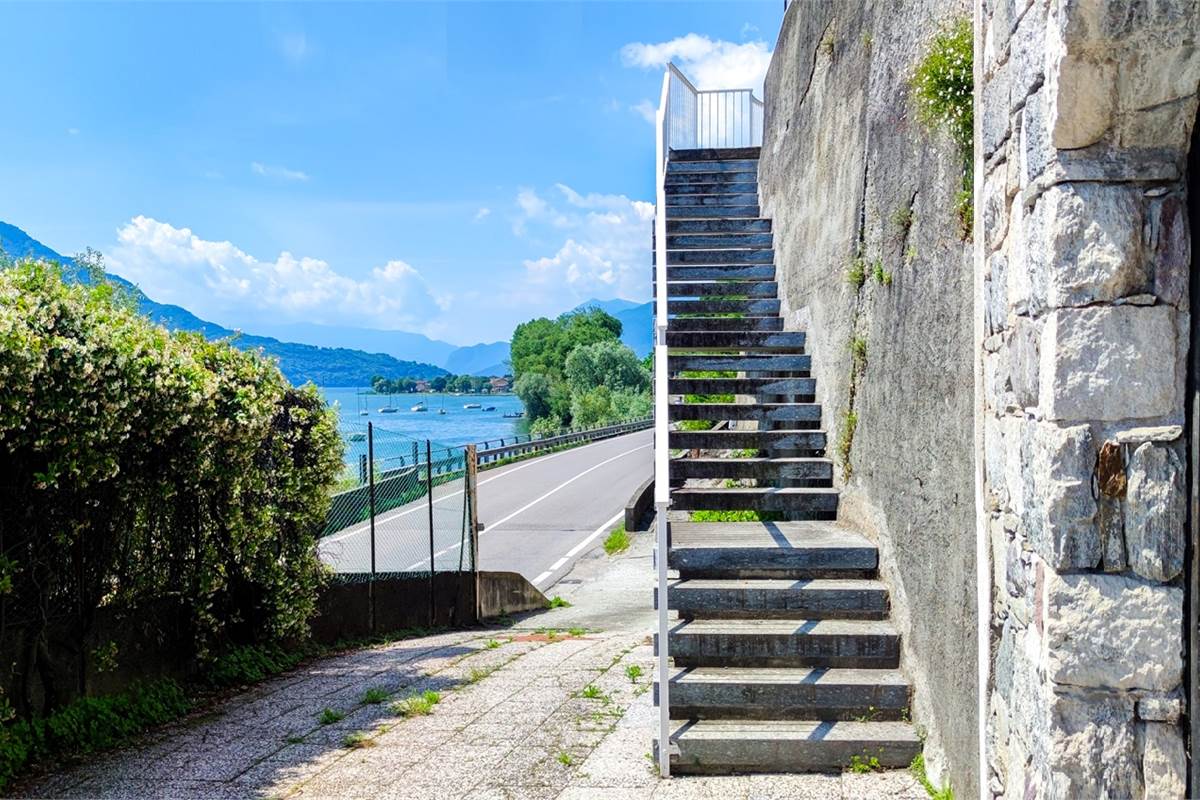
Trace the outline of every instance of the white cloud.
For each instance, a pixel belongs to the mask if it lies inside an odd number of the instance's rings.
[[[487,207],[480,207],[474,216],[474,221],[478,222],[488,217],[491,213],[491,209]]]
[[[649,99],[645,99],[630,107],[630,110],[642,116],[649,124],[654,125],[657,121],[657,108]]]
[[[581,194],[565,184],[555,184],[559,199],[541,197],[530,189],[523,190],[516,200],[525,213],[518,222],[543,238],[555,234],[566,237],[552,254],[523,261],[526,270],[524,290],[542,302],[567,308],[595,296],[607,297],[618,296],[638,300],[649,299],[650,223],[654,216],[653,204],[619,195],[593,193]]]
[[[302,171],[290,169],[284,166],[270,165],[255,161],[251,163],[250,168],[252,172],[258,175],[270,178],[291,181],[299,181],[304,182],[310,180],[310,176]]]
[[[753,88],[760,97],[764,78],[770,61],[771,52],[767,43],[761,40],[739,43],[717,40],[695,33],[690,33],[682,37],[659,43],[630,43],[621,48],[621,59],[626,66],[648,69],[664,67],[673,60],[696,85],[698,89],[724,89]]]
[[[324,260],[281,252],[274,260],[262,261],[229,242],[204,240],[187,228],[180,228],[139,215],[117,231],[118,245],[106,256],[114,272],[139,285],[154,301],[181,304],[201,317],[253,331],[256,318],[268,313],[273,321],[299,321],[420,330],[450,306],[451,297],[434,293],[418,270],[401,260],[392,260],[359,279],[338,272]]]
[[[279,51],[286,60],[294,64],[300,63],[310,54],[311,50],[306,34],[302,31],[278,33],[276,43]]]

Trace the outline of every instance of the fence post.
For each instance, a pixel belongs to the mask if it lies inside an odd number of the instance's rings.
[[[477,475],[477,453],[475,445],[467,445],[465,454],[466,462],[466,501],[469,505],[468,528],[469,542],[471,549],[471,562],[470,566],[472,575],[474,616],[474,621],[478,622],[480,618],[478,557],[478,524],[476,487]]]
[[[429,584],[429,627],[433,629],[435,622],[435,554],[434,531],[433,488],[433,480],[431,454],[431,441],[427,439],[426,446],[427,470],[426,468],[427,486],[429,534],[430,573]]]
[[[369,628],[373,634],[376,630],[376,600],[375,593],[376,571],[376,533],[375,528],[376,506],[374,471],[373,440],[373,423],[368,421],[368,443],[367,466],[369,493],[370,568],[369,589]]]

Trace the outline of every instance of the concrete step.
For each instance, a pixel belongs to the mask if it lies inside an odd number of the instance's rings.
[[[889,607],[887,590],[877,579],[681,579],[668,584],[668,608],[678,612],[681,618],[728,618],[751,619],[778,618],[883,620],[887,615]]]
[[[782,331],[783,321],[781,317],[753,317],[733,318],[711,317],[675,318],[669,320],[668,334],[690,331],[754,331],[773,332]]]
[[[822,619],[773,619],[695,619],[678,622],[669,632],[669,654],[677,667],[804,667],[894,669],[899,667],[899,635],[889,621]]]
[[[755,206],[758,202],[757,192],[743,192],[741,193],[728,193],[704,195],[667,195],[667,208],[676,207],[711,207],[734,206]]]
[[[666,180],[667,185],[685,183],[693,181],[708,182],[718,181],[735,182],[756,181],[758,173],[758,162],[753,159],[743,161],[726,161],[703,164],[693,163],[672,163],[668,165]]]
[[[798,480],[829,483],[832,479],[832,461],[824,458],[767,458],[763,457],[741,458],[698,458],[681,457],[670,460],[670,473],[671,479],[751,479],[771,483]]]
[[[755,219],[759,218],[759,207],[756,203],[746,205],[692,206],[666,205],[666,215],[668,222],[668,230],[671,219],[691,219],[726,220]]]
[[[670,764],[673,774],[717,774],[739,772],[839,772],[850,766],[852,757],[877,759],[882,768],[902,768],[908,766],[923,747],[911,724],[903,722],[736,720],[686,720],[672,723]],[[652,757],[657,760],[659,742],[655,741]]]
[[[777,296],[778,286],[774,281],[739,281],[733,282],[702,281],[698,282],[668,282],[668,298],[695,297],[716,298],[726,296],[757,298],[762,297],[773,298]],[[656,285],[652,284],[652,292],[656,290]]]
[[[778,315],[780,307],[780,301],[776,298],[762,298],[747,300],[721,300],[717,301],[697,300],[668,300],[668,314],[690,314],[709,315],[714,314],[737,313],[752,316]],[[651,306],[656,311],[657,305]]]
[[[676,265],[758,264],[772,264],[774,260],[774,250],[767,248],[728,248],[707,250],[695,249],[667,250],[667,266]],[[652,265],[656,263],[656,255],[652,249]]]
[[[668,392],[672,395],[705,394],[734,394],[755,396],[761,399],[767,397],[814,397],[816,380],[812,378],[685,378],[670,378],[668,384]]]
[[[782,668],[736,668],[700,667],[673,670],[669,681],[671,717],[697,719],[774,719],[877,722],[900,720],[908,714],[911,688],[899,670]],[[659,684],[654,682],[654,703],[659,704]]]
[[[806,344],[806,335],[804,331],[771,332],[741,332],[712,329],[689,331],[672,330],[672,326],[669,322],[666,334],[666,344],[670,347],[707,349],[771,350],[803,352]]]
[[[673,449],[704,450],[749,449],[783,451],[816,455],[823,455],[826,448],[826,436],[824,431],[817,430],[767,431],[712,430],[700,431],[689,431],[671,430],[668,434],[669,447]]]
[[[754,146],[752,147],[731,147],[684,149],[671,149],[668,155],[668,169],[675,167],[678,162],[694,162],[698,161],[713,162],[718,162],[740,160],[752,160],[757,163],[762,147]]]
[[[667,234],[682,233],[700,234],[711,233],[735,233],[768,232],[772,231],[771,220],[759,218],[749,219],[699,219],[693,220],[685,219],[667,220]]]
[[[748,404],[726,403],[682,403],[669,405],[669,420],[754,421],[762,423],[809,423],[808,426],[792,425],[789,427],[811,427],[820,424],[822,411],[821,406],[815,403],[762,403]]]
[[[802,354],[785,354],[732,355],[709,354],[705,355],[668,355],[668,368],[669,372],[690,371],[741,371],[764,372],[808,372],[811,367],[811,356]]]
[[[759,265],[719,265],[697,266],[667,266],[667,282],[686,281],[770,281],[775,279],[775,266],[771,264]],[[651,280],[653,284],[657,276],[652,271]]]
[[[668,181],[665,185],[666,197],[673,197],[702,194],[707,195],[732,194],[757,194],[758,188],[756,176],[740,182],[722,181],[708,181],[690,180],[685,182],[675,181]],[[705,173],[692,173],[689,177],[699,178]]]
[[[790,521],[786,522],[705,523],[677,522],[670,525],[672,545],[668,555],[668,567],[679,571],[681,577],[756,577],[779,578],[852,577],[873,577],[877,568],[878,555],[876,546],[859,533],[831,522],[815,521]]]
[[[668,234],[667,239],[667,246],[669,250],[689,249],[713,249],[742,247],[747,248],[770,248],[773,244],[773,234],[769,233],[690,233],[688,234]]]
[[[776,512],[788,515],[790,519],[830,520],[836,517],[839,493],[830,487],[750,487],[728,488],[685,488],[671,489],[670,493],[672,510],[687,511],[739,511]]]

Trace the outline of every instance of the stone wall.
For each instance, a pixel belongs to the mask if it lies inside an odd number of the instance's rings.
[[[826,429],[833,441],[850,405],[851,337],[866,339],[867,364],[855,381],[854,408],[858,420],[849,458],[852,474],[843,481],[840,517],[879,543],[882,570],[902,637],[903,667],[914,684],[913,720],[927,732],[926,758],[935,783],[950,781],[958,797],[975,796],[978,776],[973,419],[973,281],[969,243],[962,238],[954,208],[966,158],[943,133],[930,133],[917,121],[907,79],[938,27],[972,12],[966,0],[909,0],[871,3],[792,3],[784,20],[765,86],[766,120],[760,170],[762,214],[773,218],[777,270],[787,327],[806,330]],[[869,278],[860,289],[849,284],[846,273],[857,254],[891,274],[890,286]]]
[[[988,789],[1005,798],[1168,798],[1185,796],[1183,582],[1186,503],[1185,384],[1189,339],[1189,221],[1184,179],[1200,75],[1195,2],[1050,2],[1046,0],[985,0],[979,35],[984,85],[978,93],[982,219],[984,506],[991,553],[991,654],[987,729]]]

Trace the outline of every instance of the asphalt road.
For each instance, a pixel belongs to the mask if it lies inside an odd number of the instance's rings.
[[[484,527],[479,540],[480,569],[520,572],[542,590],[551,586],[570,570],[577,557],[598,544],[622,519],[624,507],[637,487],[652,474],[652,430],[645,430],[479,473],[479,518]],[[376,569],[380,571],[407,571],[428,569],[430,549],[427,500],[422,500],[376,517]],[[460,558],[463,503],[461,480],[434,489],[434,561],[439,570],[456,568]],[[368,572],[370,563],[370,527],[364,523],[320,540],[320,557],[340,572]]]

